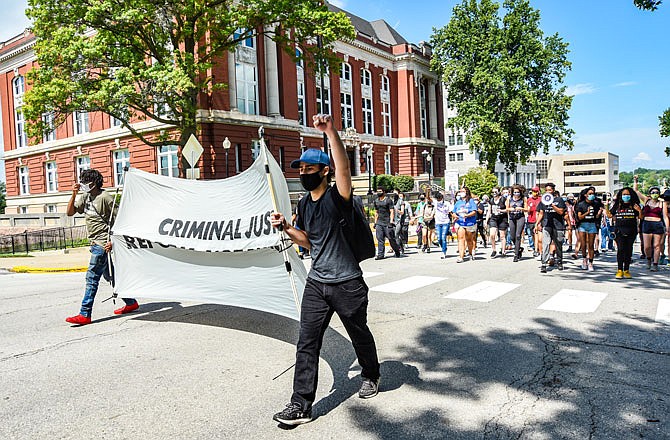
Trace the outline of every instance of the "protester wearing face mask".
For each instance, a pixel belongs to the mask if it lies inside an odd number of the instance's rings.
[[[594,271],[593,263],[594,257],[594,241],[598,231],[596,225],[597,220],[602,214],[599,206],[595,201],[596,198],[594,189],[590,187],[581,195],[580,199],[575,208],[579,223],[578,230],[579,238],[582,248],[582,257],[583,255],[582,269],[590,271]]]
[[[452,210],[451,203],[445,200],[443,194],[437,191],[435,198],[436,198],[435,211],[436,209],[435,220],[437,239],[443,254],[442,259],[446,259],[447,247],[447,237],[450,226],[450,214]]]
[[[541,273],[546,273],[548,264],[551,256],[551,249],[553,245],[556,256],[557,269],[564,270],[562,246],[564,238],[565,228],[564,214],[566,207],[559,193],[555,193],[555,184],[551,183],[545,183],[545,195],[547,198],[547,203],[542,202],[538,205],[537,214],[536,231],[543,234],[542,243],[542,258]]]
[[[490,241],[492,249],[491,258],[495,258],[497,254],[496,249],[496,239],[499,239],[500,245],[500,253],[503,258],[505,256],[506,234],[508,227],[508,217],[506,211],[506,199],[500,192],[498,188],[494,188],[492,192],[492,197],[490,201],[490,213],[489,217]]]
[[[635,178],[633,187],[641,201],[644,205],[642,209],[642,220],[641,225],[644,247],[644,253],[647,259],[647,269],[654,272],[658,271],[658,266],[661,252],[661,248],[666,230],[663,223],[665,206],[663,201],[660,197],[660,188],[656,186],[650,188],[647,196],[642,195],[638,190],[638,182]]]
[[[376,237],[378,244],[376,260],[380,260],[384,258],[385,242],[388,239],[390,245],[396,257],[401,257],[401,252],[396,240],[395,233],[396,220],[395,215],[396,215],[395,206],[392,200],[386,196],[386,189],[383,187],[378,187],[377,192],[377,198],[373,203],[375,210],[374,224],[376,233]]]
[[[415,216],[412,218],[416,225],[417,243],[417,249],[422,249],[423,241],[423,237],[424,221],[423,216],[424,208],[426,204],[425,199],[425,194],[420,194],[419,201],[415,208]]]
[[[114,200],[114,195],[102,189],[103,178],[100,172],[93,169],[81,171],[80,182],[74,184],[66,212],[68,216],[72,216],[76,213],[84,214],[88,236],[91,245],[90,250],[91,256],[86,276],[86,287],[79,314],[66,318],[66,322],[80,326],[90,324],[93,305],[99,286],[100,279],[104,277],[108,281],[112,281],[113,271],[109,264],[108,254],[112,248],[112,244],[109,240],[109,231],[115,220],[118,207]],[[131,312],[139,308],[137,301],[131,298],[121,298],[125,303],[124,307],[114,310],[114,314],[123,314]],[[84,194],[78,197],[80,191]]]
[[[566,236],[568,247],[567,252],[569,253],[573,251],[573,242],[574,244],[573,236],[576,232],[576,218],[575,210],[574,195],[570,193],[566,195],[566,200],[565,198],[567,215],[566,224]]]
[[[464,187],[459,191],[460,199],[454,205],[452,216],[458,228],[458,248],[459,256],[456,263],[464,262],[465,257],[466,245],[468,251],[469,257],[472,262],[475,258],[476,236],[476,227],[477,205],[472,198],[469,188]]]
[[[490,207],[488,195],[483,195],[481,202],[478,203],[477,216],[477,233],[481,238],[483,247],[486,248],[487,246],[487,234],[486,227],[488,224],[488,215]]]
[[[512,187],[512,196],[506,200],[506,208],[509,218],[509,227],[514,246],[514,262],[518,262],[521,257],[522,250],[521,245],[525,222],[525,214],[528,210],[528,208],[525,197],[523,197],[523,188],[517,184]]]
[[[536,216],[537,207],[541,200],[539,195],[540,189],[538,186],[532,188],[530,197],[528,197],[526,201],[527,211],[527,217],[525,226],[526,232],[528,238],[529,246],[533,251],[533,257],[537,257],[541,248],[541,239],[539,239],[539,234],[535,234]]]
[[[606,205],[606,215],[613,220],[613,228],[617,245],[617,270],[615,279],[632,278],[630,271],[630,265],[632,260],[633,248],[636,239],[638,227],[638,221],[642,214],[639,198],[633,189],[629,187],[624,187],[616,195],[611,208]]]

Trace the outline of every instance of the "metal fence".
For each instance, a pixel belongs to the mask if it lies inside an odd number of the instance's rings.
[[[0,254],[25,254],[31,251],[39,251],[63,249],[88,245],[87,230],[85,225],[71,227],[65,227],[28,231],[19,234],[5,235],[0,235]]]

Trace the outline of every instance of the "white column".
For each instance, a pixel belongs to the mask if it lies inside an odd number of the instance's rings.
[[[228,54],[228,88],[230,100],[230,107],[231,111],[237,111],[237,104],[236,81],[236,71],[235,52],[231,50]]]
[[[269,36],[265,35],[264,39],[264,43],[266,79],[266,92],[268,107],[268,116],[280,116],[279,93],[279,81],[277,57],[277,49],[276,44]]]
[[[436,83],[431,80],[428,83],[428,94],[430,118],[430,139],[438,139],[438,130],[437,107],[437,103],[435,89]]]
[[[361,175],[361,167],[360,158],[361,160],[360,151],[360,145],[355,145],[354,148],[354,175],[357,176]]]

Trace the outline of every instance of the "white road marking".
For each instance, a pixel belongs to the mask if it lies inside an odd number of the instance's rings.
[[[373,287],[371,290],[392,293],[405,293],[409,291],[418,289],[443,280],[447,278],[426,276],[413,276],[393,282]]]
[[[380,272],[368,272],[364,271],[363,273],[363,277],[366,278],[370,278],[382,275],[384,274]]]
[[[659,299],[655,321],[665,324],[670,325],[670,299]]]
[[[489,281],[483,281],[445,296],[445,298],[454,299],[461,299],[480,302],[489,302],[515,289],[521,285],[519,284]]]
[[[562,289],[548,300],[538,307],[538,309],[572,313],[591,313],[597,310],[602,301],[607,297],[607,293],[566,289]]]

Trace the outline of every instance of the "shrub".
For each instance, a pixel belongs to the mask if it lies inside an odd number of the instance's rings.
[[[414,180],[412,176],[403,175],[399,175],[393,177],[394,183],[394,187],[400,191],[405,192],[411,191],[414,187]]]

